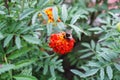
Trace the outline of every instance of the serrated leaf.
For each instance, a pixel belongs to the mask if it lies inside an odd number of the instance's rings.
[[[37,38],[29,35],[25,35],[24,37],[23,35],[23,39],[30,43],[35,44],[40,44],[40,40]]]
[[[15,69],[18,69],[29,65],[33,63],[38,59],[34,58],[30,60],[28,59],[19,61],[18,63],[15,63]]]
[[[48,21],[48,16],[45,14],[47,13],[41,12],[42,16],[44,19],[44,20]]]
[[[90,48],[90,45],[87,43],[82,43],[83,46],[89,48]]]
[[[104,68],[101,68],[100,71],[100,76],[101,80],[104,80],[104,74],[105,76]]]
[[[0,32],[0,40],[4,38],[3,34]]]
[[[90,31],[101,31],[102,29],[98,27],[94,27],[94,28],[87,29]]]
[[[25,54],[31,50],[31,48],[24,47],[20,49],[15,51],[10,55],[9,55],[8,59],[14,59],[24,55]]]
[[[96,46],[96,51],[100,50],[101,47],[99,43],[97,43]]]
[[[68,14],[66,5],[63,5],[62,8],[62,16],[61,16],[64,23],[67,19],[68,15]]]
[[[17,75],[12,77],[15,78],[17,80],[37,80],[37,78],[33,76],[23,75]]]
[[[12,69],[14,69],[15,66],[12,64],[2,64],[4,65],[0,65],[0,74],[1,74]]]
[[[80,77],[84,75],[84,74],[77,70],[73,69],[71,69],[71,72],[79,76]]]
[[[73,24],[79,19],[80,15],[76,15],[74,16],[73,16],[71,21],[70,24]]]
[[[56,77],[52,77],[47,80],[56,80]]]
[[[48,24],[47,25],[47,34],[49,37],[52,32],[52,24],[50,23]]]
[[[120,64],[114,63],[114,65],[116,68],[116,69],[120,71]]]
[[[54,20],[57,21],[58,17],[58,11],[57,7],[53,7],[52,13],[53,13]]]
[[[21,12],[19,19],[21,20],[27,17],[35,11],[34,9],[30,8],[29,8],[24,11],[23,12],[22,14]]]
[[[94,41],[92,39],[91,41],[91,48],[94,50],[96,46]]]
[[[86,31],[85,33],[84,30],[74,25],[70,24],[69,25],[73,30],[74,28],[74,30],[76,33],[79,39],[80,39],[81,35],[80,37],[80,34],[83,33],[87,35]]]
[[[59,66],[58,68],[57,66],[57,70],[61,71],[59,72],[64,72],[63,66]]]
[[[18,36],[15,38],[15,42],[16,44],[18,49],[20,49],[22,47],[21,44],[20,36]]]
[[[81,20],[82,19],[84,19],[88,20],[87,16],[85,15],[80,15]]]
[[[48,71],[48,64],[45,64],[43,72],[44,76]]]
[[[111,67],[112,66],[107,66],[106,68],[106,72],[110,80],[113,78],[113,71]]]
[[[43,1],[42,6],[46,5],[50,0],[43,0],[44,2]]]
[[[100,56],[104,58],[105,60],[110,61],[111,61],[110,57],[105,53],[103,52],[99,54],[101,55]]]
[[[61,64],[63,60],[61,59],[59,61],[58,59],[55,63],[57,66],[57,64]]]
[[[35,22],[37,18],[39,12],[37,12],[33,15],[32,20],[32,24],[35,24]]]
[[[50,58],[46,59],[45,62],[43,72],[44,76],[48,71],[48,69]]]
[[[50,0],[40,0],[38,4],[38,7],[40,4],[40,8],[44,7]]]
[[[86,77],[91,76],[97,73],[99,69],[92,69],[85,72],[87,73],[83,74],[85,75],[81,77]]]
[[[0,10],[0,14],[7,14],[5,12]]]
[[[65,30],[66,28],[63,22],[58,22],[57,25],[60,30]]]
[[[91,53],[87,53],[85,54],[80,56],[81,60],[82,59],[92,56],[94,53],[89,52]]]
[[[50,68],[50,72],[53,77],[55,77],[55,69],[53,65],[51,65]]]
[[[89,61],[89,64],[88,62],[87,66],[94,67],[98,67],[99,69],[100,65],[100,64],[96,62]]]
[[[5,38],[4,43],[4,47],[6,47],[9,43],[13,37],[13,34],[10,34]]]

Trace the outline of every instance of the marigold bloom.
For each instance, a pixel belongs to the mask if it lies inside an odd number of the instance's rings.
[[[45,13],[48,17],[48,23],[50,23],[54,22],[54,19],[52,11],[54,9],[50,8],[48,8],[44,10]],[[57,22],[61,22],[60,18],[58,16],[58,18]],[[39,18],[41,15],[42,14],[38,14]]]
[[[65,32],[61,32],[59,33],[51,34],[50,39],[49,45],[53,50],[55,52],[61,54],[65,54],[71,51],[73,48],[75,40],[73,38],[69,39],[65,38],[66,33]]]

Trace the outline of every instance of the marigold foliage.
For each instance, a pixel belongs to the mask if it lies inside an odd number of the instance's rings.
[[[0,58],[0,80],[120,80],[120,34],[120,17],[119,0],[0,0]],[[73,31],[70,37],[67,30]]]

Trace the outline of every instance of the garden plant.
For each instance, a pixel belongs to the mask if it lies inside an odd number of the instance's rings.
[[[120,80],[120,8],[120,0],[0,0],[0,80]]]

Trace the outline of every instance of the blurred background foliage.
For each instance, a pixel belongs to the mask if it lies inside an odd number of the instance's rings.
[[[119,10],[120,5],[119,0],[0,0],[0,80],[120,80],[120,37],[119,25],[115,26],[120,22],[120,8]],[[74,29],[72,34],[76,41],[74,48],[71,52],[65,55],[61,55],[54,53],[48,45],[49,39],[48,41],[49,35],[53,33],[67,30],[68,29]],[[49,7],[53,7],[53,16],[55,20],[53,23],[42,22],[45,20],[49,20],[43,10]],[[56,19],[59,15],[61,22],[57,22]],[[37,15],[42,14],[42,17]]]

